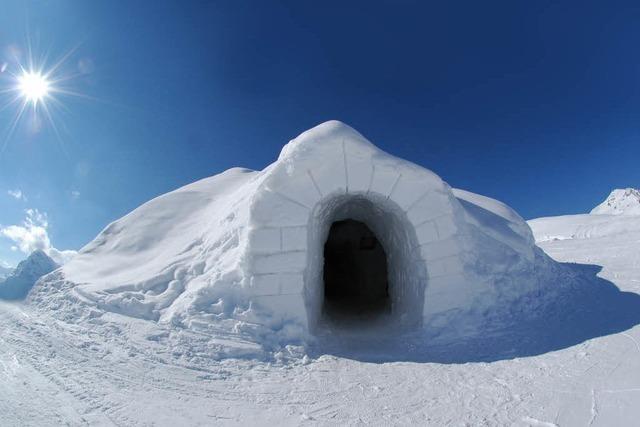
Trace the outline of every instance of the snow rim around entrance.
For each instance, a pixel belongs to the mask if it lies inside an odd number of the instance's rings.
[[[420,326],[424,301],[424,287],[420,285],[427,282],[427,273],[423,262],[416,258],[417,239],[403,211],[391,201],[379,195],[362,192],[360,193],[331,195],[317,205],[316,209],[311,213],[308,241],[309,248],[305,278],[305,297],[311,333],[316,333],[322,322],[324,298],[323,265],[324,258],[322,252],[332,224],[337,221],[350,219],[362,222],[371,229],[382,245],[387,257],[390,304],[390,315],[380,314],[381,319],[370,319],[376,323],[380,320],[382,330],[389,329],[398,331],[404,328],[412,329]],[[345,324],[339,325],[333,324],[341,329],[349,329],[351,325]]]

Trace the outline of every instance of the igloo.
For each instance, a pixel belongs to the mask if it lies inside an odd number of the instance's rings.
[[[393,320],[404,326],[427,324],[441,314],[453,311],[471,311],[488,307],[500,299],[500,283],[509,278],[498,277],[501,269],[505,273],[532,269],[535,259],[533,238],[527,225],[514,211],[499,202],[459,190],[453,190],[433,172],[383,152],[354,130],[339,122],[328,122],[302,134],[284,148],[277,162],[271,166],[251,209],[252,228],[248,238],[250,285],[248,289],[255,302],[273,312],[287,314],[313,330],[327,303],[327,246],[337,225],[349,221],[357,222],[372,232],[385,254],[368,268],[386,262],[389,307]],[[358,297],[367,301],[369,292],[379,297],[380,285],[373,279],[365,276],[362,266],[343,269],[343,287],[348,280],[363,282],[371,287],[358,290],[347,302],[357,303]],[[367,245],[367,236],[363,235],[340,255],[348,256],[351,263],[374,252]],[[507,294],[531,291],[525,280],[513,289],[503,290]]]
[[[291,334],[312,334],[330,310],[379,310],[389,322],[402,328],[439,327],[500,310],[519,298],[538,298],[551,262],[535,245],[529,226],[513,210],[496,200],[452,188],[430,170],[383,152],[351,127],[334,120],[310,129],[287,144],[273,164],[258,172],[235,168],[156,198],[106,228],[95,240],[81,250],[76,259],[40,283],[29,298],[39,304],[60,307],[59,295],[71,296],[77,302],[127,315],[191,327],[233,320]]]

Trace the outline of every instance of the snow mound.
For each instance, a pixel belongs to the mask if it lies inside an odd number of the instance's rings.
[[[640,191],[633,188],[627,188],[625,189],[617,189],[613,190],[604,202],[594,208],[590,213],[592,214],[625,215],[640,215]]]
[[[154,321],[171,328],[180,327],[212,334],[237,333],[249,342],[291,342],[303,340],[318,332],[327,319],[325,290],[328,265],[325,244],[336,223],[347,220],[361,222],[377,239],[360,240],[357,257],[367,257],[366,251],[379,243],[384,250],[387,272],[385,293],[387,310],[377,314],[386,324],[405,329],[422,327],[432,331],[444,329],[455,335],[479,328],[481,318],[511,311],[518,300],[529,311],[553,297],[560,269],[536,246],[530,229],[518,214],[501,202],[461,190],[453,190],[431,171],[383,152],[355,130],[335,120],[308,130],[286,145],[274,163],[259,172],[236,168],[186,186],[152,200],[107,227],[59,271],[42,279],[30,294],[29,301],[41,307],[69,314],[68,319],[75,319],[80,306],[102,313],[109,312]],[[366,271],[356,279],[367,282]]]
[[[59,267],[52,259],[41,250],[36,250],[26,259],[19,263],[15,270],[0,283],[0,299],[20,299],[25,297],[39,278],[53,271]]]

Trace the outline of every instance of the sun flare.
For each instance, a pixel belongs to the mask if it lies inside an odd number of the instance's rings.
[[[13,117],[5,121],[6,125],[4,129],[0,126],[0,158],[20,124],[31,136],[39,133],[43,128],[42,124],[46,122],[54,133],[61,146],[65,145],[57,121],[61,119],[59,112],[67,109],[63,102],[65,97],[72,96],[87,99],[94,99],[74,90],[72,80],[78,76],[89,72],[79,68],[75,70],[69,60],[79,46],[74,47],[55,60],[47,61],[50,56],[49,52],[34,53],[32,43],[28,39],[25,49],[16,48],[10,52],[7,62],[0,62],[0,113],[12,107],[16,109]]]
[[[49,93],[51,88],[50,83],[47,79],[46,76],[40,73],[32,71],[24,71],[22,75],[18,77],[18,88],[22,96],[28,101],[35,105],[42,101]]]

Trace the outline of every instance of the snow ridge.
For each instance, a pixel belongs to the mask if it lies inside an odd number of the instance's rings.
[[[617,189],[613,190],[604,202],[594,208],[590,213],[599,215],[603,214],[616,215],[640,215],[640,191],[634,188],[627,188],[623,189]]]
[[[13,271],[13,269],[11,268],[0,266],[0,280],[2,280],[9,276]]]

